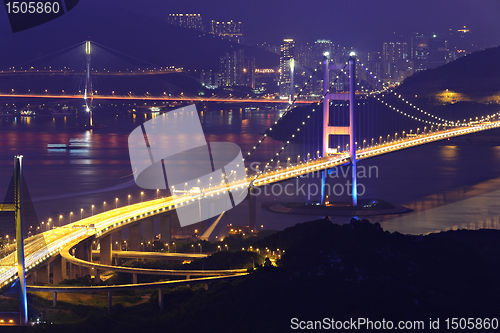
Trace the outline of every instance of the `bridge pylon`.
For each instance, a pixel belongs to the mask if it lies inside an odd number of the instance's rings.
[[[86,61],[86,84],[84,97],[86,106],[86,111],[90,113],[90,126],[92,126],[92,102],[93,96],[92,79],[91,56],[91,44],[90,40],[85,41]]]
[[[349,149],[351,164],[352,179],[351,180],[352,206],[357,206],[357,189],[356,166],[355,120],[355,98],[356,78],[355,67],[356,61],[354,53],[351,53],[349,60],[349,73],[350,77],[349,84],[349,94],[341,93],[330,93],[329,88],[330,82],[329,77],[329,71],[333,69],[343,69],[337,65],[330,62],[329,53],[325,53],[325,59],[323,65],[324,78],[323,83],[323,93],[324,97],[323,102],[323,156],[327,156],[330,154],[338,153],[337,149],[330,148],[330,135],[349,135],[350,139]],[[331,100],[340,100],[349,101],[350,109],[349,126],[330,126],[329,105]],[[328,170],[323,170],[321,180],[321,205],[325,204],[326,193],[325,192]]]
[[[15,185],[15,211],[16,231],[17,253],[17,258],[18,274],[20,286],[19,285],[20,295],[19,294],[20,301],[20,325],[27,325],[28,314],[27,301],[26,287],[25,264],[23,230],[22,207],[22,182],[23,178],[22,173],[22,155],[18,155],[14,157],[15,167],[14,177]]]

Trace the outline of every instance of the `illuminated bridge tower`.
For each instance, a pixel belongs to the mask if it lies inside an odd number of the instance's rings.
[[[86,106],[86,111],[90,113],[90,124],[92,127],[92,98],[93,94],[92,81],[91,55],[91,44],[89,39],[85,44],[86,56],[86,84],[84,97]]]
[[[342,69],[338,66],[330,62],[329,53],[325,52],[324,69],[323,92],[324,95],[323,106],[323,156],[338,153],[336,149],[330,148],[330,135],[350,135],[349,150],[351,163],[352,181],[352,205],[357,206],[357,190],[356,167],[356,154],[355,131],[355,69],[356,60],[354,53],[351,53],[349,61],[350,87],[349,94],[329,93],[329,71],[333,69]],[[330,126],[329,107],[330,100],[349,100],[350,109],[349,126]],[[322,171],[321,194],[321,204],[325,204],[325,199],[326,195],[325,191],[326,179],[328,170]]]
[[[19,280],[20,320],[20,325],[26,325],[28,317],[27,297],[26,288],[25,262],[24,249],[23,216],[22,211],[23,213],[23,199],[22,187],[23,189],[22,163],[23,155],[16,155],[14,158],[14,204],[0,204],[0,211],[9,212],[14,212],[15,216],[16,244],[16,253],[17,273]]]

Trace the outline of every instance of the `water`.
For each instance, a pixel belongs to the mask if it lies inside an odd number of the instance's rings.
[[[68,223],[72,212],[71,220],[127,203],[127,194],[131,194],[130,203],[141,201],[140,190],[134,183],[128,155],[127,138],[132,129],[149,119],[151,114],[111,118],[106,128],[89,131],[72,127],[76,121],[73,116],[64,117],[0,118],[0,189],[6,189],[12,173],[14,154],[21,154],[25,156],[24,165],[25,177],[40,220],[47,221],[50,216],[55,225]],[[455,228],[498,227],[500,187],[499,183],[485,181],[500,178],[500,145],[466,144],[452,140],[409,149],[359,162],[360,166],[378,171],[370,176],[358,179],[365,189],[363,197],[383,199],[397,205],[408,205],[417,211],[403,216],[374,217],[369,220],[380,222],[385,229],[407,233],[424,233]],[[203,127],[208,141],[234,142],[240,146],[245,155],[261,137],[261,133],[277,119],[281,111],[275,108],[261,106],[257,109],[248,109],[227,105],[222,110],[219,104],[198,106]],[[263,208],[259,213],[259,223],[266,229],[282,229],[293,224],[318,218],[314,216],[291,215],[271,213]],[[252,160],[263,163],[280,149],[282,143],[267,139]],[[228,222],[246,224],[247,206],[245,202],[228,214]],[[89,147],[78,149],[48,149],[47,144],[71,142],[87,142]],[[300,201],[308,199],[299,194],[291,197],[283,195],[276,198],[272,195],[259,197],[259,202],[286,201]],[[303,150],[297,145],[291,145],[280,159],[284,163],[289,156],[294,163]],[[156,190],[145,191],[143,199],[156,198]],[[331,179],[330,184],[345,183],[345,179]],[[289,189],[297,187],[297,179],[280,185],[292,184]],[[347,201],[349,197],[342,195],[332,200]],[[318,180],[299,179],[299,185],[304,182],[313,183]],[[456,193],[473,191],[471,196],[461,196]],[[339,223],[345,223],[349,218],[336,218]],[[479,191],[476,184],[483,184]]]

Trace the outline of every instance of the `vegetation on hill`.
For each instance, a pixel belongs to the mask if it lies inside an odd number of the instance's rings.
[[[468,97],[474,99],[484,98],[500,93],[500,64],[498,60],[500,57],[500,47],[496,47],[472,53],[440,67],[419,72],[406,79],[396,91],[403,94],[432,96],[447,89],[454,92],[463,94]]]

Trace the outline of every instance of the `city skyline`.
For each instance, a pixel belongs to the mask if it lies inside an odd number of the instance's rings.
[[[497,1],[483,0],[472,3],[466,0],[445,1],[435,2],[429,0],[401,2],[391,0],[378,3],[366,0],[358,0],[353,5],[317,0],[309,1],[307,7],[302,1],[294,0],[284,3],[255,0],[235,3],[227,0],[219,0],[208,2],[193,0],[176,3],[160,3],[150,0],[143,1],[139,7],[135,1],[127,0],[117,2],[112,0],[100,1],[91,0],[80,4],[73,11],[58,19],[43,25],[52,30],[62,29],[69,19],[86,20],[91,26],[93,17],[82,9],[86,6],[95,8],[94,13],[100,11],[108,14],[110,23],[125,19],[118,9],[125,10],[135,15],[148,17],[167,22],[170,14],[200,14],[203,19],[205,27],[210,30],[210,20],[242,22],[246,44],[254,45],[260,43],[279,44],[284,38],[292,38],[298,43],[312,42],[317,39],[328,39],[349,48],[364,50],[376,48],[384,42],[395,41],[416,32],[428,34],[436,33],[440,34],[466,26],[474,33],[477,44],[481,47],[500,45],[500,24],[495,16],[500,9],[500,5]],[[12,34],[5,11],[0,22],[0,35]],[[38,27],[19,34],[19,36],[33,35],[36,39]],[[117,32],[112,30],[101,32],[107,34]],[[352,18],[348,13],[352,11]]]
[[[119,6],[129,10],[133,9],[136,13],[161,18],[169,13],[200,13],[207,23],[212,19],[229,21],[234,19],[243,23],[246,43],[253,44],[265,42],[276,44],[286,38],[291,38],[300,43],[318,39],[330,39],[347,47],[369,49],[389,40],[382,40],[388,36],[398,37],[408,35],[414,32],[430,33],[443,33],[451,29],[459,29],[465,25],[484,38],[478,38],[477,44],[485,43],[482,47],[500,44],[500,24],[495,16],[500,9],[500,5],[497,1],[486,0],[471,2],[466,0],[442,1],[394,1],[375,2],[366,0],[359,0],[354,3],[332,2],[321,0],[308,1],[306,6],[303,1],[295,0],[284,2],[267,2],[258,0],[235,3],[227,0],[207,1],[192,0],[178,3],[159,4],[151,0],[145,0],[143,8],[136,8],[131,0],[120,1]],[[158,8],[152,13],[152,7]],[[352,19],[348,13],[353,12]]]

